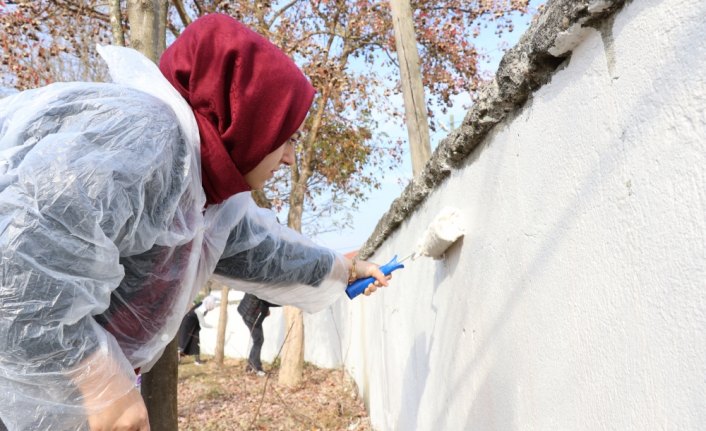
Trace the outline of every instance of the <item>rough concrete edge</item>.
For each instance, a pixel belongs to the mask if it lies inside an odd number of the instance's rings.
[[[379,221],[371,235],[361,248],[358,254],[364,259],[369,258],[375,251],[428,196],[439,185],[456,169],[460,168],[472,152],[486,137],[493,127],[524,106],[531,94],[549,81],[552,75],[566,59],[581,40],[581,33],[585,28],[599,25],[623,7],[628,0],[550,0],[517,44],[503,56],[494,79],[482,88],[473,106],[467,114],[461,126],[441,141],[421,173],[414,178]]]

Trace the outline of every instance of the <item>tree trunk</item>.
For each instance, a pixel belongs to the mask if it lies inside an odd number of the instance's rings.
[[[225,286],[222,286],[221,291],[221,299],[219,311],[219,320],[217,332],[217,338],[215,350],[215,361],[218,366],[222,366],[224,363],[225,353],[224,355],[225,347],[225,337],[228,318],[228,300],[229,288]]]
[[[130,45],[137,50],[156,63],[166,47],[166,20],[168,8],[168,0],[128,0],[128,17],[130,24]]]
[[[176,338],[167,345],[162,356],[157,362],[151,371],[142,375],[142,382],[141,393],[147,407],[151,431],[172,431],[178,429],[177,395],[178,364],[177,357],[177,342]]]
[[[412,10],[409,0],[390,0],[401,77],[401,84],[404,98],[406,123],[407,125],[412,157],[413,174],[417,175],[429,159],[431,154],[427,111],[423,84],[421,76],[420,61],[417,47]]]
[[[304,353],[304,334],[303,315],[301,310],[295,307],[288,306],[284,307],[285,325],[285,333],[287,337],[283,350],[281,364],[279,372],[279,383],[288,387],[294,387],[300,384],[303,375]]]
[[[142,393],[148,412],[151,431],[172,431],[178,429],[177,396],[178,368],[177,343],[176,339],[167,345],[162,356],[154,366],[151,371],[143,375]],[[128,18],[130,25],[130,34],[131,46],[156,63],[166,46],[166,18],[168,5],[167,0],[128,0]]]
[[[318,108],[314,114],[306,137],[307,143],[306,148],[299,162],[292,166],[292,188],[289,198],[288,227],[301,232],[306,187],[313,171],[314,155],[313,147],[323,120],[325,108],[331,91],[331,84],[323,90],[318,103]],[[286,338],[282,354],[279,380],[280,384],[291,387],[298,385],[302,381],[304,360],[304,328],[302,311],[294,307],[284,307],[285,327]]]
[[[282,353],[281,363],[278,382],[284,386],[292,387],[296,386],[302,381],[304,358],[304,328],[302,311],[295,307],[284,306],[285,328],[286,338]],[[304,188],[302,181],[306,182],[306,178],[308,178],[305,174],[297,175],[296,181],[293,185],[289,200],[288,226],[293,229],[301,232],[301,223],[304,199]]]
[[[120,0],[110,0],[110,20],[112,32],[113,40],[113,44],[121,46],[125,46],[125,42],[123,29],[122,24],[122,11],[120,5]]]

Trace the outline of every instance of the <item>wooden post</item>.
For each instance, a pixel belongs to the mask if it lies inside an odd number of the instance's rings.
[[[412,159],[413,174],[417,175],[430,157],[431,152],[427,111],[418,52],[411,5],[409,0],[390,0],[398,57],[400,68],[401,83],[404,99],[406,123],[408,130]]]

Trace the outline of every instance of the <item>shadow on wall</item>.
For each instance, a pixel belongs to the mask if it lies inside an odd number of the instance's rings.
[[[430,332],[431,338],[427,344],[427,333],[417,334],[408,356],[409,360],[403,374],[402,396],[401,403],[402,408],[394,428],[404,430],[414,430],[419,429],[418,420],[422,397],[431,371],[430,358],[434,343],[435,330],[438,319],[438,308],[431,303],[431,307],[435,317]],[[463,245],[464,237],[460,237],[444,253],[444,258],[436,261],[433,289],[435,294],[441,283],[451,274],[455,273],[460,261],[459,256]],[[384,374],[389,375],[385,367]],[[431,259],[431,257],[421,257],[425,259]]]
[[[421,334],[416,337],[409,356],[412,360],[408,361],[403,376],[402,397],[400,414],[396,424],[396,429],[405,430],[414,430],[419,429],[418,424],[418,414],[420,405],[426,382],[430,372],[430,365],[429,360],[432,342],[428,347],[425,335]]]
[[[471,375],[489,352],[489,343],[498,337],[510,320],[525,291],[523,287],[525,282],[542,273],[547,265],[555,256],[564,239],[563,233],[575,226],[578,216],[583,213],[583,209],[600,193],[601,186],[623,163],[631,152],[638,150],[643,135],[648,132],[628,119],[641,117],[630,114],[637,111],[645,112],[643,107],[657,105],[648,103],[656,97],[651,85],[643,85],[643,95],[631,107],[617,110],[623,114],[622,120],[617,120],[614,124],[624,127],[614,151],[605,151],[596,159],[595,167],[576,184],[575,198],[565,206],[566,210],[557,220],[550,232],[544,236],[543,243],[539,249],[543,251],[537,254],[519,277],[520,281],[506,290],[507,302],[501,307],[503,311],[496,317],[492,326],[484,338],[485,342],[477,347],[472,360],[461,375]],[[492,392],[485,376],[483,386],[477,389],[466,419],[464,429],[474,429],[478,424],[473,421],[479,399],[483,392]],[[398,424],[411,425],[398,427],[400,429],[414,429],[417,421],[416,415],[413,423],[404,424],[404,414],[419,407],[424,387],[423,382],[415,388],[420,391],[420,396],[407,400],[409,404],[401,414]],[[450,429],[448,411],[439,411],[433,423],[437,429]],[[693,42],[686,36],[673,52],[690,53],[689,47]],[[495,406],[494,411],[502,411],[509,415],[515,412],[514,400],[507,400],[509,405]],[[640,124],[651,124],[660,113],[660,109],[654,108],[649,111],[651,117],[642,116]],[[455,379],[456,383],[449,381],[448,394],[458,393],[465,382],[461,379]],[[414,369],[407,369],[405,373],[405,382],[415,382]],[[483,186],[490,190],[496,182],[488,178]],[[425,363],[420,370],[420,374],[428,375],[429,364]],[[486,212],[485,223],[492,219],[491,212]],[[486,286],[487,289],[497,289],[503,286]],[[482,151],[490,142],[486,143],[476,151]],[[672,91],[668,96],[675,99],[676,95]],[[459,303],[450,305],[454,307],[464,306]],[[701,61],[692,55],[693,62]],[[640,11],[634,11],[633,15],[639,15]],[[627,7],[638,7],[635,3]],[[453,363],[449,362],[449,367],[453,369]],[[609,76],[607,79],[620,79]],[[669,64],[663,63],[663,69]],[[658,76],[664,76],[666,70]],[[695,66],[694,70],[702,70]],[[619,99],[614,103],[622,103]],[[679,100],[673,100],[677,105]],[[479,226],[484,225],[479,221]]]

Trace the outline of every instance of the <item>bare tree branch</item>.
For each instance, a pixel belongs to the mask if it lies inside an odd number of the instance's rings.
[[[175,38],[179,36],[181,32],[171,20],[168,20],[166,26],[168,27],[167,28],[170,32]]]
[[[55,0],[55,5],[73,14],[87,16],[91,18],[97,19],[103,22],[110,23],[110,17],[104,13],[98,11],[92,8],[86,6],[82,4],[76,4],[72,2],[68,2],[59,0]]]
[[[290,8],[297,4],[297,3],[302,0],[291,0],[291,1],[280,8],[279,10],[275,11],[270,21],[266,23],[267,28],[270,28],[278,18],[282,15]]]
[[[183,25],[185,27],[189,25],[192,21],[190,17],[188,15],[185,8],[182,0],[172,0],[172,2],[176,9]],[[172,30],[171,27],[170,30]]]

